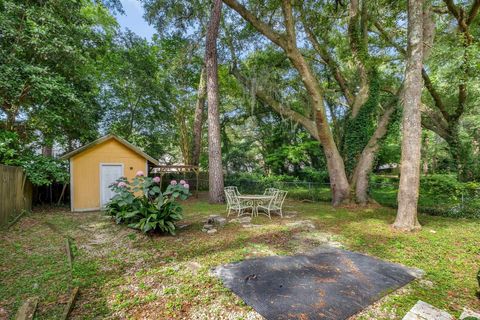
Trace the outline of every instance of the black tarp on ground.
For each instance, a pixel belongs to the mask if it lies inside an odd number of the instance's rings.
[[[345,319],[353,315],[388,293],[403,286],[415,278],[415,270],[357,253],[333,248],[322,248],[309,255],[286,256],[273,256],[248,260],[219,267],[214,270],[214,274],[221,278],[224,284],[258,312],[268,320],[279,319]]]

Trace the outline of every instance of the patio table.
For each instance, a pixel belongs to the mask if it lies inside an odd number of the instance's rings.
[[[252,216],[258,216],[259,212],[258,211],[258,206],[269,202],[275,196],[271,195],[255,195],[251,194],[253,195],[241,195],[237,196],[239,200],[245,201],[247,205],[252,206]],[[265,214],[265,215],[269,216],[266,213]],[[264,214],[263,212],[261,213]]]

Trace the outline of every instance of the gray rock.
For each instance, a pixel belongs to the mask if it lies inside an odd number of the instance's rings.
[[[203,228],[209,230],[214,228],[214,225],[210,224],[204,224]]]
[[[245,223],[247,224],[242,224],[242,227],[245,228],[252,228],[261,227],[261,225],[252,224],[250,223]]]
[[[300,220],[302,221],[297,221],[285,224],[287,225],[287,226],[295,228],[301,228],[314,229],[316,228],[312,221],[310,220]]]
[[[238,218],[238,221],[243,224],[247,223],[251,223],[252,218],[248,216],[244,217],[242,217]]]
[[[206,224],[210,224],[212,225],[216,224],[222,226],[223,226],[227,223],[227,219],[219,215],[210,215],[205,221]]]
[[[227,219],[223,217],[216,217],[214,220],[215,223],[221,226],[223,226],[227,223]]]
[[[423,301],[419,300],[409,312],[404,316],[402,320],[454,320],[455,318],[445,311],[437,308]]]
[[[469,317],[474,317],[480,319],[480,314],[479,312],[475,312],[466,308],[465,307],[459,319],[461,320],[466,318]]]
[[[251,223],[252,217],[248,216],[243,216],[245,217],[240,217],[234,218],[229,220],[228,223],[234,223],[249,224]]]
[[[215,234],[217,231],[217,229],[211,229],[207,231],[207,234]]]

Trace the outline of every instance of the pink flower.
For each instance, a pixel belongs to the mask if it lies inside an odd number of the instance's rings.
[[[153,178],[153,182],[158,183],[160,183],[160,179],[161,181],[160,177],[157,177],[157,176]]]
[[[185,185],[186,183],[186,181],[184,180],[180,180],[179,184],[181,185]]]
[[[127,185],[126,183],[122,181],[123,182],[119,182],[117,186],[121,188],[124,187],[128,186]]]
[[[171,180],[170,184],[173,186],[177,185],[177,181],[175,180]]]
[[[141,171],[137,171],[136,176],[144,176],[144,172],[140,170]]]
[[[184,185],[183,183],[183,187],[187,189],[189,189],[189,184],[185,183]]]

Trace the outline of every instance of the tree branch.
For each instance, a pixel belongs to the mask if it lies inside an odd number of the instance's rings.
[[[290,119],[300,124],[317,140],[319,140],[319,136],[317,130],[315,122],[296,111],[295,111],[290,108],[285,106],[265,91],[258,87],[255,87],[255,96],[260,100],[274,109],[277,113]],[[241,74],[238,69],[234,68],[230,71],[234,76],[244,87],[247,90],[251,89],[251,81]]]
[[[359,0],[352,0],[350,4],[350,17],[348,27],[349,43],[353,58],[356,64],[360,79],[360,87],[357,94],[354,99],[352,109],[352,117],[356,117],[361,107],[368,98],[369,87],[367,71],[364,62],[364,58],[361,51],[365,51],[367,43],[366,42],[367,38],[362,33],[367,21],[361,21],[366,19],[366,7],[362,8],[362,15],[360,16]]]
[[[253,25],[256,29],[273,42],[281,47],[285,49],[287,44],[284,35],[277,32],[270,26],[259,19],[254,15],[245,7],[235,0],[224,0],[222,1],[231,8],[236,11],[247,21]]]
[[[334,77],[347,101],[348,105],[352,108],[354,98],[348,87],[347,82],[340,70],[340,69],[337,63],[333,58],[328,51],[317,39],[310,28],[307,25],[306,21],[302,18],[302,23],[308,38],[316,52],[317,52],[330,70]]]
[[[445,4],[446,4],[448,9],[453,16],[458,20],[460,17],[460,12],[458,7],[454,4],[453,0],[444,0]]]
[[[296,39],[295,24],[292,11],[292,7],[291,0],[283,0],[282,3],[282,10],[285,22],[286,31],[287,37],[287,43],[294,47],[296,47]]]
[[[480,0],[475,0],[469,12],[466,22],[467,25],[470,25],[473,21],[477,15],[480,9]]]
[[[442,114],[444,118],[448,120],[450,116],[444,104],[440,95],[434,86],[428,74],[424,68],[422,68],[422,77],[424,81],[424,84],[427,89],[432,97],[436,106]],[[392,46],[400,53],[405,56],[407,51],[402,47],[401,47],[393,41],[388,33],[378,21],[375,21],[374,24],[377,29],[382,37]]]

